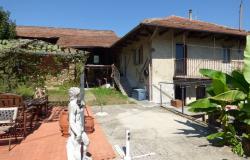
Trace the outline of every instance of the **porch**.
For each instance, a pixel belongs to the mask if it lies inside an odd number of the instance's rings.
[[[174,76],[180,78],[206,78],[199,73],[199,69],[209,69],[218,70],[229,74],[234,70],[242,70],[243,68],[243,60],[232,60],[228,63],[226,63],[221,60],[215,59],[217,60],[211,59],[197,59],[188,58],[184,59],[176,59],[175,62],[175,69]]]

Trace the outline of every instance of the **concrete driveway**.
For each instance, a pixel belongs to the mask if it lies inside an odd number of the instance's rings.
[[[103,110],[110,115],[103,117],[96,117],[103,128],[110,142],[113,146],[116,145],[125,146],[125,129],[129,128],[131,132],[131,152],[132,156],[140,155],[152,152],[156,152],[156,155],[149,157],[139,159],[146,160],[227,160],[235,160],[242,159],[232,153],[229,147],[217,147],[211,146],[205,137],[208,133],[207,129],[193,122],[159,107],[153,107],[149,108],[134,104],[128,104],[126,105],[119,105],[105,106]],[[99,107],[96,106],[92,108],[94,113],[100,111]]]

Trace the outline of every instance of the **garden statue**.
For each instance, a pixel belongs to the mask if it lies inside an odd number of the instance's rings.
[[[89,144],[89,140],[87,135],[84,131],[83,118],[83,110],[84,104],[80,106],[77,104],[77,100],[80,93],[80,89],[76,87],[70,87],[69,92],[70,102],[68,106],[69,116],[69,131],[70,135],[67,142],[67,154],[68,160],[91,160],[91,159],[87,154],[87,148]]]

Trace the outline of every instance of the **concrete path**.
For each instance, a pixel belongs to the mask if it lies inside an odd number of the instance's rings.
[[[242,159],[232,153],[230,147],[215,147],[210,145],[205,136],[208,134],[208,130],[205,128],[180,116],[174,114],[163,108],[157,107],[144,107],[134,104],[129,104],[125,105],[104,106],[104,111],[110,115],[103,117],[95,116],[98,120],[113,146],[117,144],[121,146],[125,146],[125,129],[128,128],[131,130],[131,147],[133,156],[145,154],[151,152],[155,152],[156,155],[146,158],[140,158],[143,160],[227,160],[237,160]],[[93,113],[100,111],[99,107],[93,107]]]

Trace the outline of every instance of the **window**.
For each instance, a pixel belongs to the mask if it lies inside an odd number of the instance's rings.
[[[144,63],[143,62],[143,46],[139,46],[141,47],[139,48],[138,49],[133,51],[134,53],[133,54],[134,64],[137,65]]]
[[[224,48],[223,51],[223,63],[230,63],[230,58],[231,60],[230,55],[230,48]]]
[[[138,52],[139,56],[139,64],[142,64],[143,62],[143,46],[141,46],[138,51],[139,53]]]
[[[137,50],[134,50],[133,53],[134,64],[137,65],[139,64],[139,58],[137,52]]]
[[[99,55],[94,55],[93,59],[94,63],[95,64],[99,64]]]

